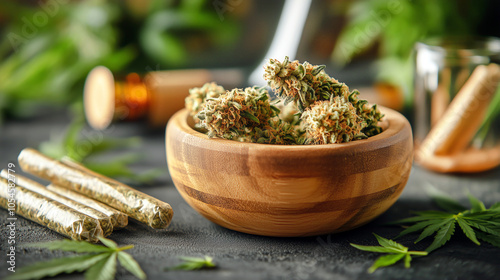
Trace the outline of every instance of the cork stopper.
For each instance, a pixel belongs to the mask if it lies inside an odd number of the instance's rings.
[[[98,130],[104,130],[114,121],[132,121],[146,119],[151,126],[156,127],[165,126],[171,116],[176,112],[184,107],[185,98],[189,95],[189,88],[200,87],[205,83],[213,81],[232,87],[241,84],[244,79],[242,71],[237,69],[223,69],[219,70],[193,69],[158,71],[149,72],[142,76],[135,73],[130,73],[125,76],[116,77],[107,67],[99,66],[91,70],[86,79],[84,90],[84,107],[86,119],[91,127]]]
[[[141,77],[136,73],[130,73],[123,79],[119,80],[114,77],[110,70],[102,66],[98,66],[91,71],[87,77],[84,90],[84,102],[85,114],[89,124],[95,129],[104,130],[110,125],[113,120],[137,120],[146,116],[149,105],[149,92]]]
[[[114,118],[115,104],[115,84],[113,75],[109,69],[103,66],[97,66],[89,73],[86,79],[84,89],[84,109],[86,118],[90,126],[95,129],[102,130],[106,129],[110,124]]]

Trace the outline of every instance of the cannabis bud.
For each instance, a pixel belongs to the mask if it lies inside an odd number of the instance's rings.
[[[216,98],[206,98],[205,103],[200,111],[196,116],[200,121],[200,126],[208,131],[208,137],[219,137],[229,139],[237,139],[241,136],[247,135],[251,129],[259,125],[267,123],[270,118],[275,116],[277,112],[275,107],[272,107],[269,101],[269,95],[266,89],[257,87],[248,87],[244,89],[234,89],[223,94]]]
[[[282,120],[278,117],[275,117],[268,120],[266,124],[262,126],[257,126],[248,131],[245,135],[241,136],[238,140],[244,142],[249,142],[265,144],[273,144],[288,145],[292,145],[297,143],[299,134],[295,126],[287,122]]]
[[[306,134],[306,143],[315,144],[324,144],[348,142],[354,140],[367,138],[362,131],[366,124],[362,118],[358,116],[355,107],[343,97],[336,96],[327,101],[317,101],[304,111],[301,118]]]
[[[331,95],[339,96],[342,95],[348,95],[349,91],[348,87],[327,75],[324,71],[325,65],[314,66],[305,61],[302,65],[296,60],[290,62],[287,56],[282,63],[275,59],[270,59],[268,63],[264,67],[265,71],[264,78],[268,84],[276,93],[279,98],[285,100],[285,103],[291,102],[295,102],[298,108],[301,112],[311,104],[319,100],[328,100]]]
[[[185,108],[189,111],[191,116],[194,116],[201,110],[206,98],[215,98],[225,93],[225,89],[221,86],[213,82],[204,84],[200,89],[196,87],[189,90],[189,96],[185,100]],[[197,120],[195,117],[195,122]]]
[[[378,134],[383,130],[377,125],[383,116],[375,105],[368,106],[367,101],[359,98],[357,90],[350,92],[348,86],[327,75],[324,70],[324,65],[312,65],[307,62],[291,61],[286,56],[283,62],[271,58],[266,65],[264,78],[279,99],[272,102],[266,89],[258,87],[250,87],[243,89],[235,89],[224,92],[223,88],[214,83],[209,83],[200,88],[194,88],[190,90],[190,95],[186,99],[186,107],[194,118],[197,127],[205,130],[209,137],[218,137],[237,141],[270,144],[317,144],[340,143],[366,138]]]
[[[312,104],[317,101],[328,100],[336,96],[343,97],[355,107],[357,114],[366,122],[366,126],[362,132],[367,136],[372,136],[378,134],[383,130],[377,125],[383,116],[375,106],[369,107],[366,100],[359,99],[357,90],[350,92],[348,86],[327,75],[324,71],[325,66],[314,66],[305,61],[302,65],[296,60],[290,62],[287,56],[282,63],[275,59],[270,59],[268,63],[264,66],[265,72],[264,79],[268,81],[268,85],[275,91],[278,97],[285,100],[285,103],[294,101],[301,112]]]
[[[353,90],[348,99],[353,105],[356,109],[357,114],[366,122],[366,126],[363,130],[363,133],[368,137],[376,135],[382,132],[382,127],[378,126],[378,122],[382,119],[383,116],[377,108],[377,106],[375,103],[373,106],[369,107],[366,100],[359,99],[357,95],[360,93],[356,90]]]

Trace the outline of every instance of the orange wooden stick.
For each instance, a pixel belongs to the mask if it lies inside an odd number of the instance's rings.
[[[422,158],[434,155],[449,155],[459,153],[467,147],[477,131],[484,118],[485,112],[494,94],[500,80],[500,67],[496,64],[491,64],[487,66],[482,65],[477,67],[469,79],[454,99],[440,121],[433,127],[417,152],[417,158]]]
[[[428,169],[439,172],[447,173],[454,172],[471,173],[480,172],[492,169],[500,165],[500,145],[498,145],[493,148],[487,149],[469,149],[463,152],[453,155],[431,155],[419,159],[418,163]]]

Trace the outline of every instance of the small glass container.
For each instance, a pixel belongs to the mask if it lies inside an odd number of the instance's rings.
[[[464,132],[463,140],[468,143],[460,144],[457,135],[453,143],[448,143],[448,150],[431,150],[436,155],[450,156],[461,152],[466,149],[484,149],[497,146],[500,142],[500,91],[494,74],[490,75],[484,74],[483,79],[479,79],[481,71],[475,71],[478,66],[482,65],[500,64],[500,39],[491,37],[452,37],[448,38],[437,38],[417,43],[415,47],[414,97],[415,101],[414,142],[417,149],[422,145],[427,147],[431,134],[435,134],[433,141],[437,142],[450,135],[444,132],[439,135],[432,129],[439,124],[440,127],[453,126],[454,122],[442,123],[454,119],[459,119],[459,117],[452,118],[450,114],[454,99],[460,94],[460,99],[466,100],[462,92],[470,93],[476,90],[476,96],[468,98],[470,103],[460,109],[468,108],[477,109],[472,116],[478,116],[476,121],[461,120],[467,125],[457,130],[455,134]],[[457,147],[466,147],[453,149],[455,142]],[[462,111],[453,113],[458,116]],[[497,67],[493,65],[487,69]]]

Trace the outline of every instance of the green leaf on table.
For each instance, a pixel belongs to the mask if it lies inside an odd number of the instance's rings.
[[[409,227],[404,230],[397,236],[394,238],[396,239],[407,234],[415,232],[423,229],[435,223],[435,221],[433,220],[428,220],[430,221],[425,221],[419,222]]]
[[[110,253],[102,253],[98,254],[92,254],[54,259],[46,262],[40,262],[27,267],[21,268],[13,274],[5,279],[7,280],[37,279],[41,279],[45,277],[53,276],[63,273],[82,272],[108,256]]]
[[[484,203],[479,200],[473,196],[469,194],[468,196],[471,206],[472,206],[471,211],[472,212],[480,212],[486,210]]]
[[[350,245],[360,250],[372,252],[383,253],[388,253],[388,255],[385,255],[378,258],[368,270],[369,273],[373,273],[378,268],[392,265],[396,263],[400,260],[404,258],[405,267],[408,268],[410,267],[410,263],[412,259],[411,255],[424,256],[428,254],[427,252],[423,251],[408,251],[408,247],[406,247],[392,240],[381,237],[374,233],[374,237],[375,236],[380,246],[369,246],[354,244],[351,243]]]
[[[48,242],[38,243],[34,243],[23,246],[28,247],[32,247],[45,248],[51,250],[57,250],[74,252],[79,253],[95,253],[110,252],[110,249],[103,246],[94,244],[84,241],[80,241],[64,239],[64,240]]]
[[[451,198],[444,193],[433,187],[429,185],[428,187],[427,185],[427,191],[431,197],[434,203],[435,203],[442,209],[449,212],[454,213],[463,211],[467,210],[467,208],[455,200]]]
[[[446,212],[440,211],[418,211],[416,212],[412,212],[418,216],[416,216],[402,219],[388,223],[389,224],[393,224],[412,223],[426,221],[435,220],[439,220],[447,218],[452,216],[451,214]]]
[[[494,246],[499,247],[500,247],[500,239],[497,237],[496,239],[494,236],[490,235],[487,234],[482,232],[479,232],[476,234],[478,238],[488,243],[489,243]]]
[[[406,252],[408,248],[392,240],[384,238],[376,234],[374,234],[378,242],[382,247],[392,249],[396,251],[397,252]]]
[[[441,211],[425,211],[415,212],[416,216],[399,220],[390,224],[411,224],[408,228],[404,229],[396,238],[415,232],[421,232],[419,238],[414,242],[416,243],[430,236],[434,235],[434,239],[432,243],[425,251],[431,252],[439,248],[448,242],[454,234],[457,222],[464,235],[468,238],[475,244],[480,245],[479,240],[483,240],[495,246],[500,247],[500,203],[497,203],[487,209],[482,201],[469,194],[468,196],[471,207],[469,210],[452,199],[441,194],[437,197],[434,192],[433,198],[437,205],[447,212]]]
[[[482,231],[487,234],[490,234],[495,236],[500,237],[500,226],[492,222],[477,221],[473,219],[466,219],[467,223],[471,226],[476,228]]]
[[[466,207],[463,206],[454,200],[450,199],[451,198],[437,197],[433,197],[433,201],[442,209],[446,211],[453,212],[458,212],[466,210]]]
[[[369,246],[353,244],[351,243],[350,245],[360,250],[372,252],[385,253],[400,253],[399,250],[395,250],[392,248],[387,248],[380,246]]]
[[[405,255],[404,264],[405,264],[405,268],[410,268],[412,258],[410,254],[406,254],[408,255]]]
[[[406,256],[405,254],[401,253],[397,254],[391,254],[382,256],[378,258],[375,262],[369,269],[369,273],[373,273],[377,268],[389,266],[394,264]]]
[[[103,237],[99,237],[99,239],[103,244],[109,248],[113,249],[117,249],[118,248],[117,244],[113,241],[109,239]]]
[[[426,250],[427,252],[431,252],[436,249],[442,246],[448,241],[449,241],[454,232],[455,225],[455,221],[452,220],[447,222],[438,230],[433,242]]]
[[[117,251],[109,254],[108,253],[106,258],[100,261],[88,269],[85,274],[85,280],[113,280],[116,273],[116,265]]]
[[[416,216],[402,219],[387,223],[389,225],[399,224],[408,223],[414,223],[419,222],[426,221],[430,220],[426,217],[425,217],[418,215],[420,216]]]
[[[500,202],[498,202],[494,204],[487,210],[496,211],[500,211]]]
[[[455,223],[453,219],[447,219],[443,221],[439,220],[434,220],[433,223],[424,229],[418,238],[415,242],[416,244],[425,238],[430,236],[436,232],[441,228],[447,224],[451,222],[451,223]]]
[[[183,263],[174,267],[168,268],[165,269],[167,270],[196,270],[209,268],[213,268],[217,267],[215,263],[213,263],[213,258],[208,256],[203,257],[205,258],[191,257],[180,257],[181,260],[183,260]]]
[[[123,252],[118,252],[118,259],[122,267],[123,267],[140,279],[146,279],[146,275],[139,265],[133,258],[132,256],[127,253]]]
[[[480,245],[480,242],[477,240],[476,235],[473,229],[468,223],[467,221],[462,218],[458,218],[457,221],[460,227],[466,236],[475,243],[475,244]]]
[[[94,244],[83,241],[67,240],[28,244],[26,247],[34,247],[45,248],[51,250],[59,250],[80,253],[86,253],[88,254],[58,258],[45,262],[36,263],[29,266],[21,268],[15,273],[5,279],[9,280],[39,279],[65,273],[81,272],[86,271],[85,278],[95,280],[113,280],[116,272],[117,257],[122,266],[140,279],[145,279],[146,275],[134,259],[128,254],[122,251],[133,248],[133,245],[118,247],[114,241],[101,237],[98,239],[106,246]]]

